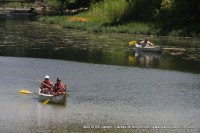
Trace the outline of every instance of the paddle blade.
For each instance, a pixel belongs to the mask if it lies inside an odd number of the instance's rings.
[[[29,90],[20,89],[20,93],[25,94],[32,94],[34,92],[27,91]]]
[[[133,45],[137,42],[135,41],[131,41],[130,40],[129,45]]]
[[[47,104],[50,100],[49,98],[47,101],[46,99],[43,103],[43,104]]]

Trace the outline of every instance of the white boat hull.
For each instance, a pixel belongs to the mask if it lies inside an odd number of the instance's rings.
[[[39,100],[43,102],[44,101],[50,99],[49,102],[49,103],[60,104],[65,104],[67,95],[66,94],[55,96],[47,94],[42,93],[41,94],[39,90],[38,95]]]

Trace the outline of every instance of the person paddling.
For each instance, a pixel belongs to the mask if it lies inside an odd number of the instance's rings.
[[[47,94],[51,94],[53,90],[53,84],[50,80],[49,78],[51,78],[47,75],[46,74],[44,81],[41,82],[41,88],[40,86],[41,90],[41,93]]]
[[[66,91],[66,84],[65,86],[62,82],[61,84],[61,79],[59,78],[57,78],[56,83],[54,85],[53,91],[53,95],[61,95],[65,93]]]

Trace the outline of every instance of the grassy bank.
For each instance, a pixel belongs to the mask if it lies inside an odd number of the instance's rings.
[[[99,21],[95,21],[90,18],[89,18],[86,16],[85,18],[84,15],[79,16],[75,15],[76,16],[59,16],[43,17],[39,18],[39,22],[41,22],[47,24],[55,24],[60,26],[64,28],[77,29],[84,30],[92,32],[96,32],[115,33],[124,33],[133,34],[152,35],[170,36],[189,37],[200,37],[200,33],[192,32],[192,29],[187,32],[189,30],[186,28],[178,27],[174,28],[162,29],[158,24],[150,22],[148,23],[135,21],[135,22],[120,23],[116,22],[116,23],[111,22]]]
[[[104,1],[96,3],[93,3],[89,9],[89,11],[82,13],[77,14],[79,15],[59,16],[43,17],[39,18],[39,21],[43,23],[50,24],[56,24],[66,28],[85,30],[92,32],[99,32],[120,33],[138,34],[147,35],[154,35],[175,36],[182,36],[186,37],[191,36],[200,37],[200,33],[196,32],[197,31],[198,24],[182,26],[176,25],[166,25],[164,24],[160,21],[141,21],[135,20],[127,21],[124,16],[125,16],[129,13],[132,12],[133,8],[131,8],[130,3],[129,3],[124,0],[116,0],[112,1],[108,0],[104,0]]]
[[[91,5],[89,11],[77,15],[71,16],[63,16],[43,17],[38,20],[43,23],[52,24],[57,24],[65,28],[68,28],[86,30],[92,32],[100,32],[119,33],[142,34],[159,34],[159,29],[154,26],[155,25],[151,23],[137,22],[131,22],[127,23],[123,22],[119,22],[121,17],[128,8],[127,2],[123,0],[118,0],[112,1],[108,0],[104,0],[104,2],[95,3]]]
[[[53,17],[45,17],[39,18],[39,21],[43,23],[50,24],[56,24],[63,27],[64,28],[77,29],[84,30],[92,32],[102,32],[117,33],[121,33],[138,34],[148,34],[146,35],[155,34],[159,34],[159,29],[154,26],[154,24],[150,23],[137,22],[125,23],[112,23],[106,22],[94,21],[89,18],[76,16],[55,16]]]

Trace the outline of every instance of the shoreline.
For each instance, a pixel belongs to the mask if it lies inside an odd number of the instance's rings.
[[[198,35],[194,36],[189,36],[175,35],[171,35],[170,33],[166,35],[158,32],[153,33],[151,33],[148,31],[152,29],[147,29],[149,28],[148,25],[152,26],[153,24],[146,23],[140,22],[142,23],[136,22],[130,22],[130,24],[132,24],[136,27],[138,26],[139,28],[134,28],[128,25],[124,24],[114,26],[110,25],[106,26],[105,25],[106,22],[102,22],[82,21],[77,20],[71,21],[70,19],[74,17],[77,17],[78,19],[77,15],[73,15],[71,16],[45,16],[38,19],[37,22],[44,24],[54,25],[58,26],[62,28],[70,29],[74,29],[91,32],[98,33],[115,33],[131,35],[146,36],[157,36],[167,38],[182,38],[187,39],[200,38],[200,35],[199,37],[197,32],[196,34]],[[81,19],[85,17],[80,17]],[[145,25],[144,26],[144,27],[141,26]],[[155,28],[154,30],[156,30]],[[159,30],[158,28],[157,30]],[[145,30],[147,31],[144,31]]]
[[[96,32],[92,31],[84,30],[77,28],[70,28],[64,27],[61,25],[53,23],[52,24],[48,23],[45,23],[38,20],[36,20],[36,23],[43,25],[47,25],[46,24],[51,26],[55,28],[71,29],[73,30],[84,31],[91,33],[103,33],[107,34],[105,33],[112,34],[119,34],[127,36],[133,35],[134,36],[143,36],[140,38],[148,38],[157,37],[171,39],[192,39],[196,40],[200,42],[200,37],[196,37],[195,35],[195,37],[191,37],[177,36],[170,36],[158,35],[150,34],[152,35],[138,34],[129,33],[113,32]]]
[[[28,9],[30,8],[7,8],[3,9],[5,8],[0,8],[0,19],[5,19],[14,18],[29,17],[38,15],[37,11],[36,13],[35,10],[36,9],[32,8]]]
[[[187,39],[200,38],[198,35],[200,33],[196,33],[196,36],[190,36],[172,35],[168,34],[166,35],[158,33],[160,32],[155,32],[155,34],[150,32],[151,29],[145,29],[145,28],[149,28],[144,26],[149,25],[150,25],[150,27],[155,24],[144,23],[142,22],[130,22],[130,25],[132,24],[136,27],[143,26],[141,32],[139,28],[138,28],[136,32],[131,28],[133,27],[125,25],[127,24],[126,23],[118,25],[114,25],[114,26],[109,24],[105,26],[104,26],[106,22],[94,22],[91,20],[84,21],[82,20],[86,18],[84,17],[79,17],[79,15],[70,15],[56,16],[58,15],[52,16],[47,16],[52,12],[54,11],[49,11],[43,10],[36,8],[0,8],[0,19],[18,18],[29,17],[33,17],[39,15],[45,15],[41,17],[36,21],[39,23],[54,25],[58,26],[62,28],[74,29],[91,32],[102,33],[115,33],[131,35],[145,36],[149,36],[151,37],[155,36],[167,38],[182,38]],[[65,22],[61,21],[59,21],[65,18]],[[95,29],[92,28],[95,27],[99,27]],[[146,31],[142,31],[144,28]],[[72,19],[70,18],[75,18],[77,19]],[[120,26],[122,27],[121,29],[120,31]],[[52,13],[55,14],[56,12]],[[127,30],[129,29],[130,31]],[[155,30],[157,29],[152,29]]]

